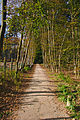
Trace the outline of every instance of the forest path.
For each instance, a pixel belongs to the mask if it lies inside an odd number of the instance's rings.
[[[47,76],[46,70],[44,70],[38,63],[35,68],[34,73],[31,79],[30,84],[28,89],[27,87],[23,95],[23,97],[21,102],[21,106],[20,106],[18,111],[15,112],[17,112],[17,116],[16,120],[63,120],[68,119],[70,120],[68,114],[67,116],[66,110],[63,103],[60,103],[57,98],[55,94],[55,92],[56,91],[52,91],[52,87],[55,90],[55,86],[53,80],[49,80],[49,78]],[[26,82],[25,84],[27,84]]]

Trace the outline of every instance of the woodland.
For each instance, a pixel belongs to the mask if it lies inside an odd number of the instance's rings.
[[[59,86],[60,89],[64,91],[69,92],[69,85],[71,88],[71,93],[73,93],[71,98],[69,98],[70,94],[66,93],[65,97],[66,96],[70,99],[76,99],[76,97],[78,101],[74,103],[75,100],[73,100],[72,105],[74,105],[69,107],[70,111],[72,110],[76,119],[80,119],[80,65],[80,0],[2,0],[0,4],[1,4],[1,16],[0,39],[0,102],[1,110],[0,117],[6,116],[3,114],[10,114],[4,110],[3,111],[3,107],[2,103],[7,101],[5,96],[5,100],[3,97],[11,91],[18,90],[23,76],[23,72],[31,69],[34,64],[43,64],[44,67],[49,69],[49,71],[53,72],[55,75],[56,79],[63,79],[67,82],[62,86]],[[76,111],[75,104],[77,104],[78,108],[77,113]],[[72,92],[73,91],[78,91],[76,92]],[[63,76],[67,75],[67,77]],[[67,102],[67,97],[66,100]]]

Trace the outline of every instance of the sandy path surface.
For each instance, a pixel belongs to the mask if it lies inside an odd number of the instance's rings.
[[[54,83],[53,82],[53,81],[47,79],[49,79],[46,74],[47,74],[45,70],[42,68],[41,67],[41,66],[37,64],[35,68],[33,76],[30,83],[31,83],[29,87],[30,88],[26,88],[25,92],[22,99],[23,99],[21,103],[21,107],[20,105],[18,112],[17,110],[17,116],[16,120],[63,120],[68,119],[70,120],[68,114],[67,116],[66,110],[64,106],[64,104],[60,103],[57,99],[55,93],[55,91],[52,91],[53,87],[55,87]]]

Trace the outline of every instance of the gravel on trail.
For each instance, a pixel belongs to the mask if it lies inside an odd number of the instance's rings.
[[[14,115],[16,115],[16,118],[13,120],[70,120],[70,118],[65,108],[65,105],[57,99],[57,97],[55,93],[55,89],[56,85],[55,85],[53,80],[49,80],[48,76],[47,75],[46,70],[42,68],[39,64],[36,64],[36,66],[34,70],[34,73],[30,81],[29,87],[25,89],[25,92],[24,90],[20,106],[18,110],[14,112]],[[27,84],[26,82],[25,84]]]

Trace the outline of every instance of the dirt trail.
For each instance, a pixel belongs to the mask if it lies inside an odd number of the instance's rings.
[[[23,96],[23,101],[22,99],[21,105],[18,111],[16,111],[17,115],[17,116],[16,120],[63,120],[68,119],[70,120],[68,114],[67,116],[66,109],[64,108],[64,104],[60,103],[57,99],[55,94],[55,90],[54,92],[51,91],[53,87],[55,87],[54,83],[52,82],[54,81],[48,80],[48,79],[46,71],[42,68],[41,67],[38,63],[35,68],[33,76],[31,80],[29,88],[26,88],[26,89]]]

